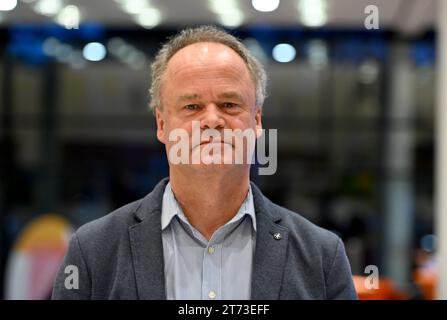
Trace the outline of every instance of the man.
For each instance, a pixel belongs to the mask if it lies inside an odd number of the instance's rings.
[[[169,162],[169,179],[164,179],[145,198],[125,206],[102,218],[84,225],[75,232],[70,242],[69,249],[55,281],[53,299],[353,299],[357,298],[353,285],[349,264],[341,240],[335,235],[314,225],[297,214],[270,202],[249,179],[249,162],[235,163],[237,152],[233,152],[238,144],[244,144],[243,157],[250,154],[248,138],[235,136],[230,139],[218,139],[216,134],[228,130],[253,131],[258,138],[262,130],[261,109],[265,95],[266,79],[263,67],[236,38],[214,27],[206,26],[184,30],[162,47],[152,66],[151,105],[156,117],[158,140],[165,144]],[[173,162],[178,150],[177,140],[171,138],[180,132],[187,133],[187,162]],[[67,266],[76,266],[79,278],[77,289],[70,283],[70,273],[64,273]],[[215,134],[202,135],[199,141],[193,141],[194,123],[201,133],[211,131]],[[222,161],[205,161],[217,153]],[[199,154],[199,162],[191,160]]]

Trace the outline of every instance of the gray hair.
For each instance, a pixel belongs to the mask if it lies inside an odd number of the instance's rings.
[[[162,47],[157,54],[154,61],[151,66],[151,87],[149,91],[150,95],[150,102],[149,107],[155,113],[156,108],[162,108],[160,92],[162,80],[169,61],[176,52],[189,45],[201,42],[211,42],[223,44],[232,49],[243,59],[254,81],[256,90],[256,105],[262,107],[264,101],[266,96],[266,92],[267,76],[263,66],[250,52],[242,42],[232,35],[214,26],[202,26],[192,29],[185,29],[170,39]]]

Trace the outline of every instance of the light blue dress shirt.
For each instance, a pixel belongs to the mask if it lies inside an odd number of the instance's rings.
[[[252,192],[250,188],[246,198],[236,215],[227,223],[216,230],[209,241],[196,229],[189,223],[172,191],[170,183],[168,183],[165,189],[163,197],[161,218],[164,259],[165,284],[167,299],[184,300],[243,300],[250,299],[251,287],[252,264],[255,246],[256,224],[256,219]]]

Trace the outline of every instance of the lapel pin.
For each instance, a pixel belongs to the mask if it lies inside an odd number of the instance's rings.
[[[281,234],[280,233],[276,233],[273,235],[274,239],[279,240],[282,238]]]

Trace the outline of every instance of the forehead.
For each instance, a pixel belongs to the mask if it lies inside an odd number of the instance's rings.
[[[184,47],[171,57],[167,65],[166,76],[168,78],[174,78],[176,77],[190,74],[194,72],[199,72],[204,75],[219,72],[230,74],[232,73],[237,74],[242,78],[250,77],[250,73],[243,59],[232,49],[227,46],[220,43],[206,42],[200,42]]]
[[[190,64],[194,64],[225,63],[230,62],[245,66],[243,59],[232,49],[224,44],[211,42],[199,42],[187,46],[181,49],[172,56],[168,63],[168,67],[186,63]]]

